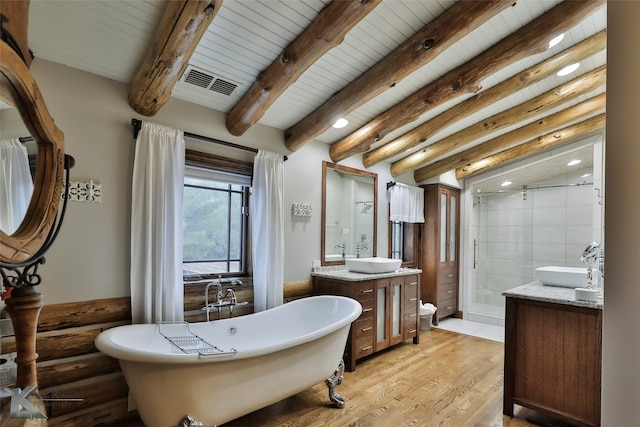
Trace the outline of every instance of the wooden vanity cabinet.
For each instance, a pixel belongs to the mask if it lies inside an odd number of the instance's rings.
[[[437,325],[440,318],[458,314],[458,280],[460,197],[460,190],[440,184],[430,184],[422,186],[425,190],[425,222],[422,226],[422,245],[420,267],[423,271],[422,278],[420,299],[425,303],[433,303],[438,309],[433,318],[433,324]]]
[[[363,306],[362,314],[352,323],[350,332],[345,348],[344,359],[346,370],[351,372],[355,370],[356,362],[359,359],[409,339],[412,339],[416,345],[419,341],[419,302],[418,298],[419,290],[418,274],[409,275],[361,281],[351,281],[320,277],[313,277],[315,293],[319,295],[339,295],[354,298]]]
[[[510,416],[514,415],[514,403],[578,426],[600,427],[601,404],[602,313],[602,309],[507,297],[506,302],[505,331],[504,386],[503,414]]]

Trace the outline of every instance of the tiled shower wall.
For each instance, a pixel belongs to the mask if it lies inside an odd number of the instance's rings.
[[[580,256],[585,247],[593,240],[594,185],[565,186],[570,182],[570,176],[563,180],[538,185],[542,187],[552,186],[556,188],[527,189],[526,194],[519,192],[473,196],[473,226],[475,242],[475,284],[471,290],[471,304],[478,303],[504,308],[503,291],[532,281],[535,267],[548,265],[571,266],[581,267]]]

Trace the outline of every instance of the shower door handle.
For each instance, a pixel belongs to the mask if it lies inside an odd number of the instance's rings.
[[[475,270],[477,266],[477,241],[475,238],[473,241],[473,269]]]

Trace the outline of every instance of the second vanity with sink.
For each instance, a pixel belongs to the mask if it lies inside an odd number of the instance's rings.
[[[576,300],[574,288],[544,285],[537,281],[508,290],[503,293],[506,298],[504,380],[504,392],[503,413],[510,416],[514,415],[514,405],[520,405],[578,426],[600,427],[602,332],[602,319],[603,299],[593,302]]]
[[[312,272],[314,292],[319,295],[338,295],[350,297],[359,301],[363,308],[361,316],[353,322],[345,350],[344,358],[345,366],[348,371],[354,371],[358,359],[410,339],[416,344],[419,342],[419,276],[421,269],[401,269],[389,272],[377,273],[363,273],[350,271],[343,265],[333,267],[321,267],[319,271]]]

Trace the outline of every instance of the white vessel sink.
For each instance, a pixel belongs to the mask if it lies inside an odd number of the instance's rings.
[[[347,269],[352,272],[375,274],[397,271],[403,261],[399,259],[393,259],[378,257],[370,257],[368,258],[361,258],[347,259],[346,262]]]
[[[535,278],[544,285],[567,287],[573,288],[584,287],[587,285],[587,268],[554,266],[547,266],[543,267],[535,268]],[[592,271],[593,280],[593,284],[597,286],[600,276],[600,271],[594,268]]]

